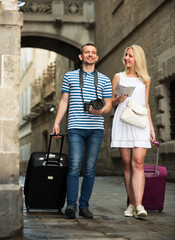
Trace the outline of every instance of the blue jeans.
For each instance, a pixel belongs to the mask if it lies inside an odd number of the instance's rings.
[[[74,206],[77,210],[77,202],[79,186],[79,178],[82,165],[83,151],[85,146],[84,172],[84,175],[81,187],[81,195],[79,201],[79,209],[85,208],[89,208],[89,201],[92,191],[94,183],[95,177],[95,170],[102,141],[104,133],[104,130],[100,129],[88,129],[90,130],[82,129],[69,129],[68,132],[68,136],[69,158],[69,169],[67,179],[67,206]]]

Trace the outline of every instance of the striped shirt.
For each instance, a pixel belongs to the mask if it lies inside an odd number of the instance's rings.
[[[103,116],[99,115],[94,115],[84,111],[84,107],[82,99],[80,84],[79,79],[79,69],[76,69],[78,70],[67,72],[64,76],[64,77],[61,91],[64,92],[69,93],[69,99],[68,122],[68,129],[74,129],[72,128],[81,129],[104,129],[104,120]],[[94,83],[94,72],[90,73],[86,73],[83,69],[83,94],[84,102],[88,102],[96,99],[96,93]],[[97,71],[98,75],[98,81],[97,92],[98,98],[102,99],[103,98],[111,98],[112,96],[112,88],[111,83],[109,78]]]

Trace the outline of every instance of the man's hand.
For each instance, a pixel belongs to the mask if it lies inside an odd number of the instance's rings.
[[[55,135],[59,134],[60,130],[60,127],[58,123],[55,123],[53,127],[52,133],[57,134]],[[57,135],[59,136],[54,136],[57,138],[61,138],[61,136]]]
[[[59,124],[61,121],[66,111],[67,111],[69,99],[69,94],[65,92],[63,92],[61,98],[61,99],[58,106],[57,113],[55,120],[54,127],[53,125],[53,130],[52,132],[56,134],[59,134],[60,132],[60,124]],[[61,138],[61,136],[56,136],[57,138]]]
[[[96,115],[102,115],[102,109],[97,110],[93,108],[92,104],[89,108],[89,113]]]
[[[94,109],[92,105],[89,107],[89,113],[96,115],[102,115],[106,114],[110,112],[112,108],[112,98],[105,98],[104,101],[104,106],[103,108],[98,110]]]

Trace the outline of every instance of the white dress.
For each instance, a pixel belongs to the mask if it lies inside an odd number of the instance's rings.
[[[128,124],[119,119],[129,99],[135,104],[145,106],[145,85],[140,78],[127,77],[124,71],[123,73],[120,73],[120,81],[119,83],[124,86],[134,86],[136,87],[131,97],[126,98],[126,100],[118,105],[114,116],[112,128],[111,145],[112,148],[116,147],[123,148],[131,148],[136,147],[151,148],[150,139],[150,131],[149,120],[146,127],[145,129],[144,129]]]

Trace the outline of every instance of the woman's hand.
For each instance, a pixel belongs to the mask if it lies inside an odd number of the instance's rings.
[[[125,101],[128,96],[129,95],[123,95],[121,96],[120,96],[116,99],[118,99],[118,103],[121,103]]]
[[[150,131],[150,140],[153,144],[156,140],[155,131]]]

